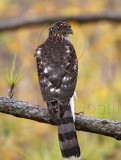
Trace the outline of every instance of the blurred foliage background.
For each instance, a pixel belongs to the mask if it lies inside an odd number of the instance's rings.
[[[76,22],[71,22],[74,33],[70,38],[75,47],[78,56],[79,64],[79,76],[76,90],[78,98],[75,103],[76,105],[76,111],[83,111],[85,115],[106,118],[114,120],[121,120],[121,44],[121,23],[117,24],[102,21],[97,23],[80,24]],[[18,118],[0,113],[0,160],[47,160],[62,159],[61,156],[58,143],[56,127],[45,124],[41,124],[33,121]],[[10,67],[14,54],[17,58],[17,66],[24,66],[24,76],[22,81],[16,86],[14,98],[20,100],[31,103],[45,106],[41,96],[37,78],[36,65],[34,55],[36,47],[44,41],[47,35],[49,24],[46,27],[41,26],[23,28],[14,31],[0,32],[0,69],[3,69],[5,66]],[[121,14],[121,0],[75,0],[62,0],[64,1],[56,0],[0,0],[0,19],[4,20],[16,18],[26,18],[30,19],[36,16],[47,17],[79,15],[86,15],[112,12]],[[111,138],[84,132],[79,132],[78,137],[82,153],[83,160],[121,160],[121,143]],[[1,73],[0,78],[0,96],[7,96],[7,86]]]

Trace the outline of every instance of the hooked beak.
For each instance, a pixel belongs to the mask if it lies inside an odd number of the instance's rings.
[[[68,32],[69,34],[73,34],[73,32],[71,28],[69,28]]]

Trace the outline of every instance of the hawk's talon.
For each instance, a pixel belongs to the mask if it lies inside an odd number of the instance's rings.
[[[83,111],[76,113],[75,111],[75,115],[84,115],[84,112]]]

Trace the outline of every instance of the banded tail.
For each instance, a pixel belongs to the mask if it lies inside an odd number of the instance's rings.
[[[61,152],[64,159],[65,160],[80,160],[80,150],[77,138],[74,122],[72,114],[70,105],[69,100],[64,100],[66,101],[62,101],[58,102],[59,101],[49,102],[47,103],[48,105],[49,110],[51,113],[53,120],[57,123],[58,129],[58,135],[60,146]]]

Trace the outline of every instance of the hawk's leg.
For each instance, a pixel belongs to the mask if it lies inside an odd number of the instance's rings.
[[[53,102],[47,102],[48,111],[49,111],[51,119],[56,125],[57,123],[57,113],[59,113],[58,106],[58,105],[55,101]]]

